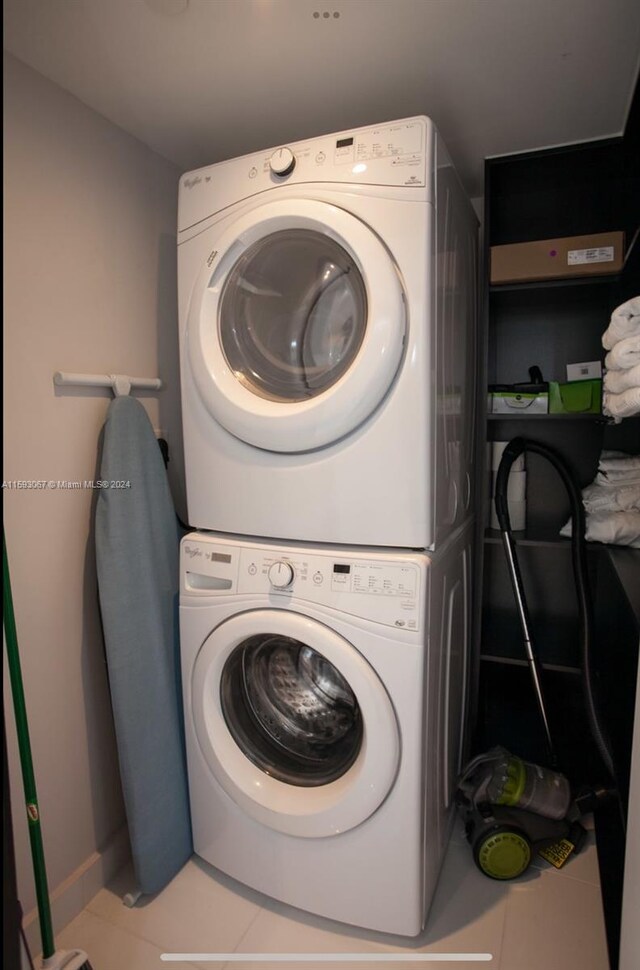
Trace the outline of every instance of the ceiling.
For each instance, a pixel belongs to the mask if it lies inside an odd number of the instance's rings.
[[[5,48],[184,170],[315,135],[421,114],[430,115],[442,132],[471,196],[481,195],[484,157],[621,134],[624,127],[640,61],[640,4],[635,0],[5,0]]]

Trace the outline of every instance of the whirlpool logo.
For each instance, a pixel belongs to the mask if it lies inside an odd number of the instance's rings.
[[[202,555],[202,550],[196,547],[188,546],[190,545],[184,545],[184,554],[190,558],[199,557],[203,556]]]
[[[191,189],[202,182],[202,178],[199,176],[194,177],[183,179],[183,186],[188,189]]]

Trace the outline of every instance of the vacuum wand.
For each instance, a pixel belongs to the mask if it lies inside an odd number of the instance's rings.
[[[530,626],[526,602],[522,596],[519,566],[515,553],[514,543],[510,532],[502,531],[502,540],[507,560],[522,631],[527,662],[529,666],[538,708],[543,726],[549,762],[553,767],[557,766],[557,757],[553,742],[542,691],[541,680],[541,664],[535,652],[530,632]]]
[[[542,690],[542,670],[540,662],[535,652],[531,635],[527,604],[523,592],[523,585],[514,543],[512,536],[507,497],[507,484],[509,473],[514,462],[525,450],[525,443],[523,438],[514,438],[505,448],[497,474],[495,493],[495,505],[504,549],[523,636],[525,652],[531,675],[539,713],[542,721],[550,764],[555,767],[558,762],[553,742]]]

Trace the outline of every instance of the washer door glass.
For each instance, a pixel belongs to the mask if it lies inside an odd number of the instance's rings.
[[[220,690],[222,711],[229,731],[245,755],[266,774],[288,784],[306,787],[324,785],[337,779],[347,772],[360,752],[363,736],[362,717],[356,698],[345,679],[325,657],[300,641],[286,636],[261,634],[246,639],[231,654],[223,668]]]
[[[317,450],[340,440],[370,418],[389,392],[402,361],[407,323],[401,276],[392,255],[375,232],[358,217],[334,205],[316,200],[287,198],[267,203],[223,220],[189,242],[181,257],[181,280],[195,261],[202,261],[190,293],[182,351],[184,364],[183,388],[192,384],[207,412],[222,428],[247,444],[272,452],[289,453]]]
[[[349,369],[363,342],[367,317],[367,301],[364,281],[351,256],[332,238],[310,229],[287,229],[265,236],[245,250],[226,280],[221,296],[219,325],[221,345],[228,363],[235,375],[249,390],[268,400],[295,402],[314,397],[332,385]]]

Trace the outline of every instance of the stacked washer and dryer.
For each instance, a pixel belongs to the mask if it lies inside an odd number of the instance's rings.
[[[468,673],[473,492],[477,222],[442,141],[429,119],[419,117],[321,137],[187,173],[180,182],[178,250],[183,420],[189,521],[195,529],[181,544],[181,646],[187,753],[195,852],[248,886],[307,911],[363,927],[412,936],[423,928],[449,833],[453,794],[462,756]]]

